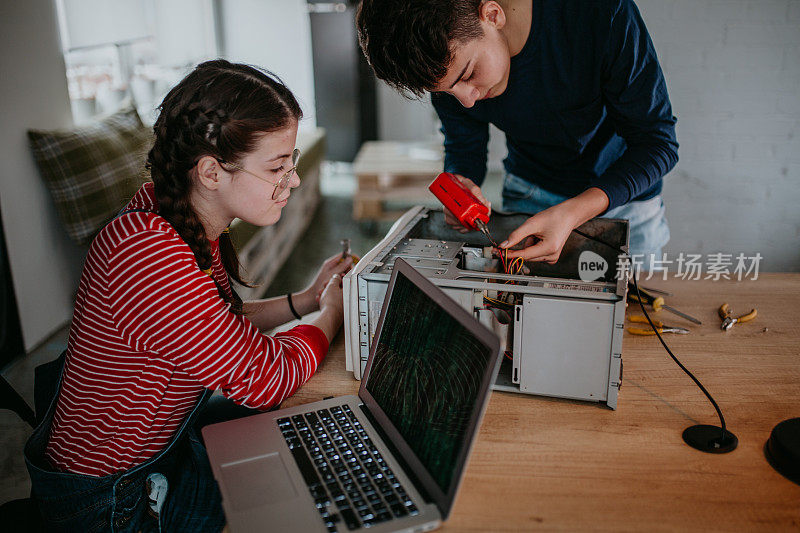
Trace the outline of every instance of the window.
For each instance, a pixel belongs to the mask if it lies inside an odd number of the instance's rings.
[[[216,35],[212,0],[57,0],[61,35],[74,122],[80,124],[97,115],[111,113],[127,102],[133,102],[144,122],[150,124],[155,120],[155,109],[167,91],[197,63],[217,56]]]

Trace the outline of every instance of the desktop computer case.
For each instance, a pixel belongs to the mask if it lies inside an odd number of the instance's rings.
[[[463,234],[447,226],[441,210],[418,206],[406,212],[392,227],[384,239],[364,256],[343,279],[346,364],[357,380],[361,379],[395,259],[403,258],[498,335],[505,354],[494,390],[599,402],[615,410],[622,379],[622,345],[627,287],[630,264],[628,253],[629,228],[626,220],[595,218],[580,226],[580,231],[598,240],[593,240],[572,232],[556,264],[526,263],[524,272],[518,275],[503,273],[496,258],[491,258],[488,239],[479,231]],[[499,243],[526,219],[528,215],[493,213],[489,226],[493,238]],[[500,293],[506,302],[501,309],[491,303]]]

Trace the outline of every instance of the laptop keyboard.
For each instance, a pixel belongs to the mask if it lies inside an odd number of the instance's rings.
[[[277,423],[290,449],[329,532],[334,532],[343,524],[350,530],[374,525],[396,518],[418,514],[418,509],[393,473],[348,405],[344,405],[278,419]]]

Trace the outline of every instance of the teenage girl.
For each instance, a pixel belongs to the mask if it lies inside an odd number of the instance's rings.
[[[26,446],[26,460],[32,480],[32,493],[48,531],[219,531],[225,524],[219,493],[195,427],[211,392],[217,390],[240,406],[263,410],[276,406],[313,375],[343,319],[341,278],[353,261],[326,260],[310,288],[290,296],[242,303],[231,286],[230,279],[242,283],[237,257],[226,229],[236,217],[260,227],[276,223],[300,179],[295,170],[298,155],[295,144],[301,109],[290,91],[274,76],[253,67],[216,60],[199,65],[165,96],[154,129],[154,144],[146,159],[153,183],[145,183],[122,212],[100,232],[91,245],[81,277],[58,393],[43,421]],[[270,337],[259,332],[319,309],[315,319]]]

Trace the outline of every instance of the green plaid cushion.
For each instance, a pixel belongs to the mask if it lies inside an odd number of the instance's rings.
[[[152,141],[152,132],[143,125],[135,109],[129,107],[89,125],[66,131],[50,131],[30,130],[27,135],[40,172],[52,195],[59,216],[69,236],[79,244],[88,244],[93,237],[130,199],[145,180],[144,167],[146,153]]]

